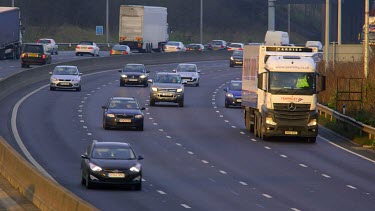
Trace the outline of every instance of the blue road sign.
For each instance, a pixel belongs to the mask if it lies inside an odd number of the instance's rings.
[[[96,26],[96,35],[103,35],[103,26]]]

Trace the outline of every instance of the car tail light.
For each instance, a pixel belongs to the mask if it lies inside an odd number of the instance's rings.
[[[202,51],[202,49],[198,49],[198,51]]]
[[[228,50],[232,50],[232,48],[230,47],[228,47]]]
[[[76,46],[76,49],[80,49],[80,46]]]
[[[124,55],[128,54],[127,51],[124,51],[123,53]]]
[[[93,47],[88,47],[88,49],[93,49]]]
[[[112,50],[111,49],[110,54],[114,54],[114,50]]]
[[[24,52],[21,56],[21,58],[24,58],[26,56]]]
[[[176,49],[180,50],[182,48],[178,47]]]
[[[42,56],[42,59],[46,59],[46,55],[44,53]]]
[[[38,43],[41,41],[38,39],[37,42]]]
[[[239,48],[238,50],[243,50],[243,48]]]
[[[223,44],[221,47],[222,48],[224,48]]]

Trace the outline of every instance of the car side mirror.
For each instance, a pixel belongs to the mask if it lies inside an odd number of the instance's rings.
[[[153,83],[153,80],[152,79],[148,79],[149,84],[150,83]]]
[[[83,73],[79,73],[79,75],[83,75]]]
[[[182,80],[182,84],[187,84],[187,81],[186,80]]]
[[[82,154],[81,157],[81,158],[85,159],[89,159],[88,155],[85,153],[86,154]]]
[[[118,72],[122,72],[122,70],[118,70]]]
[[[201,71],[199,70],[196,72],[201,73]]]
[[[49,72],[49,75],[52,75],[52,72]]]
[[[141,110],[145,110],[145,107],[141,107],[140,111]]]
[[[228,90],[227,86],[226,88],[223,89],[226,93]]]
[[[102,109],[107,109],[107,106],[102,106]]]
[[[176,69],[171,70],[174,72],[176,72]]]
[[[143,160],[145,158],[141,155],[138,155],[138,160]]]

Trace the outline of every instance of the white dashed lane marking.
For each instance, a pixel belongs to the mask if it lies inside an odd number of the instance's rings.
[[[304,164],[298,164],[302,167],[306,168],[309,167]]]
[[[258,141],[255,139],[254,139],[250,139],[254,142]]]
[[[201,160],[203,163],[208,164],[209,162],[205,160]]]
[[[271,148],[267,146],[266,146],[263,148],[270,150]]]
[[[332,178],[330,176],[325,174],[320,174],[324,177],[327,178]]]
[[[157,190],[157,192],[163,195],[167,194],[166,193],[160,190]]]
[[[283,155],[279,155],[282,156],[280,157],[287,158],[287,156],[282,154]]]
[[[357,188],[351,185],[345,185],[348,187],[352,189],[357,189]]]
[[[185,204],[181,204],[181,206],[187,209],[191,209],[191,207]]]
[[[245,135],[245,132],[240,132],[240,134]]]
[[[270,199],[271,198],[273,197],[267,194],[262,194],[263,196]]]
[[[244,186],[247,186],[248,184],[242,181],[239,182],[239,183]]]
[[[171,136],[166,136],[166,138],[171,139]]]
[[[222,170],[218,171],[223,174],[227,174],[228,173]]]
[[[189,151],[186,153],[193,155],[194,153],[190,151]]]

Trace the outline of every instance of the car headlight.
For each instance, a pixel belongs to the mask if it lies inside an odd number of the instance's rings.
[[[233,98],[233,94],[232,93],[228,93],[225,95],[229,98]]]
[[[51,81],[54,82],[58,81],[58,79],[53,77],[52,76]]]
[[[112,118],[116,117],[115,116],[114,114],[108,114],[105,116]]]
[[[180,93],[184,90],[182,88],[178,88],[177,91],[179,93]]]
[[[316,126],[317,124],[317,119],[311,119],[307,126]]]
[[[139,172],[141,168],[141,165],[139,164],[135,164],[137,165],[132,167],[131,166],[130,171],[135,172]]]
[[[102,171],[102,168],[92,163],[89,163],[90,169],[93,171]]]
[[[274,122],[272,117],[266,117],[266,124],[274,125],[278,125],[276,124],[278,123]]]
[[[135,118],[139,119],[144,117],[142,116],[144,115],[138,114],[140,115],[135,115]]]
[[[234,60],[232,55],[230,58],[230,60]]]
[[[152,87],[152,91],[157,92],[158,91],[157,87]]]
[[[127,75],[122,74],[121,77],[123,78],[127,78]]]
[[[79,78],[75,78],[71,81],[78,82],[81,80]]]
[[[145,77],[146,79],[146,75],[141,75],[140,78],[144,79]]]

